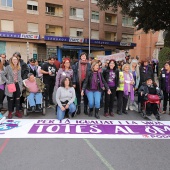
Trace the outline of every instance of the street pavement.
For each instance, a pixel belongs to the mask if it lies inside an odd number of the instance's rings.
[[[59,138],[53,139],[29,139],[0,139],[0,170],[69,170],[136,170],[170,170],[169,157],[170,153],[169,140],[166,140],[130,139],[63,139]],[[128,111],[128,115],[119,115],[115,114],[115,116],[107,118],[103,116],[103,107],[100,111],[100,115],[102,120],[143,120],[142,116],[138,113],[134,111]],[[31,113],[27,116],[22,118],[27,119],[56,119],[55,107],[52,107],[46,110],[46,115],[44,116],[38,113]],[[82,113],[72,119],[95,119],[94,117],[90,118]],[[170,121],[170,115],[166,114],[161,115],[161,121]],[[156,118],[150,117],[154,120]]]

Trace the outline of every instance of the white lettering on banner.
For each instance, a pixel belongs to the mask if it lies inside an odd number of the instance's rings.
[[[129,42],[120,42],[120,46],[131,46],[131,43]]]
[[[145,121],[111,120],[73,120],[65,119],[61,121],[54,119],[14,119],[12,120],[5,120],[1,122],[0,127],[0,138],[110,138],[139,139],[170,139],[170,121]]]
[[[20,38],[29,39],[39,39],[39,35],[29,34],[21,34]]]
[[[84,42],[84,38],[76,38],[70,37],[69,40],[69,42],[76,42],[83,43]]]
[[[116,61],[120,61],[124,60],[125,62],[125,58],[126,56],[124,52],[120,52],[122,53],[118,53],[110,55],[103,56],[99,55],[97,55],[97,59],[101,61],[103,64],[107,59],[110,60],[112,59]]]

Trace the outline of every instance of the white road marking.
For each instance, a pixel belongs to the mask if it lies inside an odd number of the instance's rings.
[[[115,170],[112,166],[101,154],[91,143],[88,139],[84,139],[84,140],[87,144],[93,151],[97,156],[105,165],[109,170]]]

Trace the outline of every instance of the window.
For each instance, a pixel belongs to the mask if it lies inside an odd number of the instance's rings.
[[[131,18],[127,16],[123,16],[122,19],[122,26],[128,26],[132,27],[134,23],[133,18]]]
[[[83,37],[83,29],[75,28],[70,28],[70,36],[73,37]]]
[[[13,0],[0,0],[1,4],[1,6],[6,7],[13,7]]]
[[[91,3],[93,3],[97,4],[97,0],[91,0]]]
[[[114,25],[117,24],[117,15],[113,14],[111,14],[105,13],[105,23],[108,24]]]
[[[91,30],[91,39],[99,39],[99,31],[95,30]]]
[[[116,41],[116,33],[110,32],[105,32],[105,40],[110,41]]]
[[[34,14],[38,14],[38,2],[36,1],[27,1],[27,13]]]
[[[38,32],[38,24],[32,23],[27,23],[28,30],[28,34],[29,33],[33,34],[31,33],[35,34],[38,34],[39,30]]]
[[[74,8],[70,8],[70,19],[84,20],[84,14],[82,13],[84,13],[83,9]]]
[[[92,12],[92,19],[95,20],[99,20],[99,12],[93,11]]]
[[[62,27],[60,26],[50,25],[46,25],[46,34],[49,35],[58,36],[62,36],[63,35],[62,31]]]
[[[14,32],[14,26],[13,21],[7,20],[1,20],[1,31],[4,32],[2,31],[7,32]]]
[[[133,42],[133,35],[126,34],[122,34],[122,42]]]
[[[55,15],[55,7],[47,6],[46,8],[46,12],[51,15]]]

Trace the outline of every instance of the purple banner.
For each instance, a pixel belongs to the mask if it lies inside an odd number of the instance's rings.
[[[31,128],[28,133],[31,134],[90,134],[88,135],[93,134],[114,135],[148,135],[153,134],[162,135],[170,135],[170,126],[166,125],[167,126],[159,125],[160,126],[154,125],[93,125],[75,124],[34,124]]]

